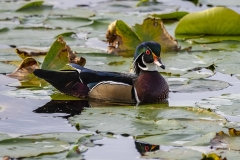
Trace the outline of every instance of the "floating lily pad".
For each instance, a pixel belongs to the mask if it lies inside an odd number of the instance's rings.
[[[77,144],[80,138],[81,139],[83,137],[91,135],[91,134],[75,133],[67,132],[64,132],[60,133],[47,133],[41,134],[29,135],[23,136],[21,137],[30,139],[45,138],[55,138],[59,140],[67,142],[71,144]]]
[[[42,154],[48,154],[61,152],[67,150],[67,149],[69,146],[70,145],[66,142],[62,141],[52,138],[40,138],[36,139],[20,138],[13,138],[11,139],[1,140],[0,143],[0,156],[2,157],[7,155],[8,156],[13,158],[28,157],[36,156]]]
[[[238,151],[240,146],[240,137],[238,136],[230,136],[227,134],[223,132],[220,132],[216,134],[215,139],[214,137],[211,141],[211,146],[215,147],[213,148],[225,149]]]
[[[240,110],[239,106],[240,100],[240,94],[228,94],[217,97],[211,97],[202,101],[197,103],[196,105],[202,108],[209,108],[215,111],[220,111],[227,115],[238,116],[240,115]]]
[[[165,20],[178,19],[176,20],[180,19],[188,14],[188,12],[181,11],[177,11],[177,12],[166,13],[160,14],[152,14],[151,16],[162,19],[163,20]]]
[[[201,159],[202,157],[202,153],[200,153],[200,152],[189,149],[181,148],[174,148],[176,149],[172,149],[168,151],[163,151],[149,152],[145,153],[145,156],[142,156],[142,158],[153,159],[171,159],[180,160],[193,159],[191,160],[196,159]]]
[[[146,143],[148,143],[156,145],[175,146],[209,146],[210,144],[210,140],[215,137],[216,133],[214,132],[207,133],[211,130],[205,130],[207,131],[201,130],[196,128],[194,133],[191,129],[182,129],[174,131],[170,131],[167,133],[158,135],[138,136],[137,135],[136,139]],[[221,128],[216,122],[215,124],[210,122],[209,125],[211,125],[216,130],[221,130]],[[196,127],[198,127],[197,125],[196,123]]]
[[[195,79],[197,80],[192,80],[182,81],[182,83],[181,85],[179,81],[171,81],[169,83],[170,91],[177,92],[185,93],[200,92],[212,91],[219,90],[226,88],[230,85],[226,82],[214,80],[200,79]],[[177,82],[177,84],[175,83]]]
[[[141,108],[143,107],[135,108],[130,107],[120,108],[89,108],[81,115],[72,117],[68,120],[74,125],[78,123],[80,124],[80,128],[84,129],[88,129],[92,131],[96,131],[97,130],[101,132],[112,132],[118,134],[122,134],[124,133],[132,135],[153,134],[161,134],[167,131],[172,130],[177,130],[182,129],[186,127],[187,123],[184,123],[184,119],[192,119],[190,120],[205,119],[218,120],[222,121],[223,118],[213,113],[206,111],[199,112],[195,111],[187,110],[183,108],[163,108],[159,105],[160,109],[156,106],[154,109],[150,104],[149,108]],[[182,123],[181,118],[183,121]]]
[[[177,27],[176,26],[175,34],[198,35],[239,35],[240,33],[240,29],[239,31],[238,25],[240,22],[240,15],[232,10],[224,7],[216,7],[202,11],[188,14],[183,18],[180,21]]]
[[[26,4],[15,11],[20,11],[28,9],[34,9],[34,8],[42,6],[42,5],[44,1],[32,1],[34,2],[30,2]]]

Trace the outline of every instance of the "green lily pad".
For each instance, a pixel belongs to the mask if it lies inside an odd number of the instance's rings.
[[[205,133],[202,132],[196,129],[195,132],[193,132],[189,129],[180,129],[182,130],[170,131],[164,134],[156,135],[141,136],[137,136],[136,139],[146,143],[157,145],[174,146],[209,146],[210,144],[210,140],[215,137],[216,133],[214,132],[209,132],[209,130],[204,131]],[[215,124],[210,122],[209,125],[213,125],[211,126],[215,128],[213,129],[220,129],[220,125],[219,127],[216,122]],[[196,127],[198,127],[197,124]]]
[[[175,34],[200,35],[239,35],[240,33],[240,29],[239,31],[238,25],[240,22],[240,15],[232,10],[224,7],[216,7],[202,11],[199,12],[191,13],[182,18],[176,28],[175,33]]]
[[[52,45],[47,54],[45,57],[45,58],[41,67],[41,69],[52,70],[59,70],[64,67],[65,67],[68,62],[68,53],[66,49],[66,43],[63,39],[62,37],[59,37]]]
[[[161,18],[159,19],[165,20],[178,19],[176,20],[180,19],[188,14],[188,12],[181,11],[177,11],[177,12],[166,13],[160,14],[152,14],[151,16],[155,17],[156,18]]]
[[[201,159],[202,157],[202,153],[200,153],[200,152],[189,149],[181,148],[176,148],[172,149],[168,151],[163,151],[149,152],[145,153],[145,156],[142,156],[142,158],[153,159],[168,159],[183,160],[190,159],[188,160],[193,159],[191,160],[196,159]]]
[[[21,7],[16,10],[17,11],[22,11],[28,9],[34,9],[34,8],[42,6],[42,5],[44,1],[34,1],[30,2]]]
[[[220,90],[228,87],[230,85],[226,82],[214,80],[200,79],[192,79],[194,80],[181,81],[168,81],[169,83],[170,91],[184,93],[201,92],[211,91]],[[177,84],[175,83],[177,82]],[[182,85],[181,83],[182,81]]]
[[[13,138],[11,139],[1,140],[0,143],[0,156],[2,157],[7,155],[8,156],[13,158],[28,157],[36,156],[42,154],[48,154],[61,152],[67,150],[67,149],[69,146],[70,145],[66,142],[62,141],[52,138],[40,138],[36,139],[20,138]]]
[[[64,132],[60,133],[49,133],[39,134],[29,135],[19,137],[21,138],[37,139],[39,138],[55,138],[59,140],[67,142],[71,144],[77,144],[79,140],[80,139],[84,137],[88,136],[91,134],[75,133],[67,132]]]
[[[145,108],[143,106],[136,108],[131,107],[119,108],[89,108],[81,115],[72,117],[68,120],[74,125],[78,123],[80,124],[80,128],[84,129],[88,129],[92,131],[96,131],[97,130],[101,132],[112,132],[118,134],[122,134],[124,133],[132,135],[153,134],[161,134],[167,131],[172,130],[177,130],[182,129],[186,127],[187,123],[184,123],[184,120],[189,119],[193,120],[208,119],[220,121],[224,120],[223,118],[213,113],[207,111],[197,112],[197,110],[193,111],[182,108],[162,108],[160,105],[153,108],[151,104],[149,107]],[[182,123],[181,118],[183,121]]]
[[[197,106],[203,108],[209,108],[215,111],[220,111],[227,115],[235,116],[239,116],[240,114],[240,110],[239,106],[240,100],[240,95],[238,94],[228,94],[224,95],[216,97],[211,97],[207,99],[205,99],[200,102],[196,103]]]

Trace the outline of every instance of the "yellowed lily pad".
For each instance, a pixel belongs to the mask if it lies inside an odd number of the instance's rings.
[[[26,58],[25,58],[17,69],[12,73],[7,76],[15,78],[22,80],[23,79],[30,79],[34,77],[34,75],[32,74],[35,69],[39,69],[39,65],[37,61],[34,59],[30,57]]]

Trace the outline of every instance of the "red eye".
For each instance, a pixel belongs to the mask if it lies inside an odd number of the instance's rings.
[[[149,149],[149,147],[147,146],[145,146],[145,151],[148,151]]]
[[[146,50],[146,54],[149,55],[150,55],[150,51],[148,50]]]

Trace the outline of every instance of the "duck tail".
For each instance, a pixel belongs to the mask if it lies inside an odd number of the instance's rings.
[[[79,78],[79,74],[77,71],[73,70],[55,71],[39,69],[37,69],[32,73],[36,76],[43,79],[49,83],[61,92],[72,96],[83,98],[87,97],[89,90],[89,89],[86,84],[81,83],[80,79]]]

